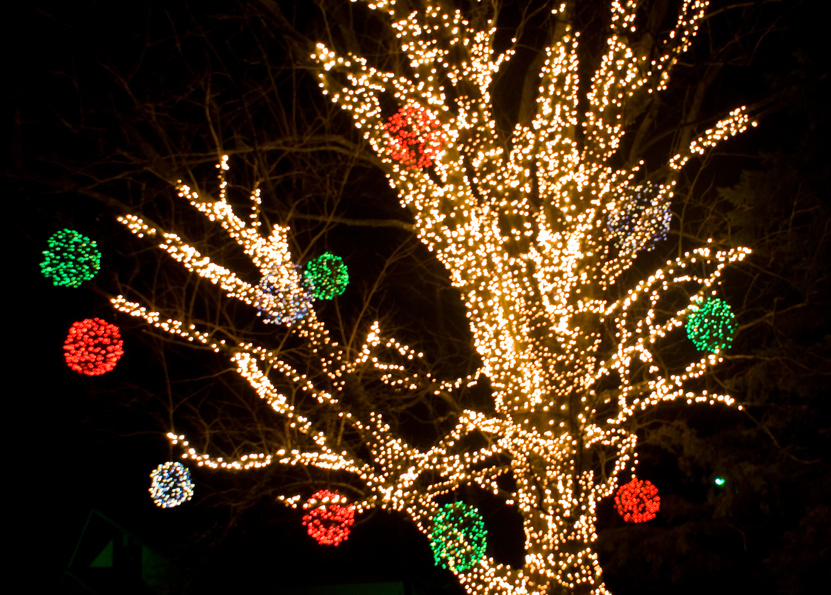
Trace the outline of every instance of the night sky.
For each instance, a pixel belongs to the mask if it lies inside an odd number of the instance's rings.
[[[95,509],[176,561],[191,591],[284,593],[287,586],[406,580],[417,593],[462,593],[450,573],[435,568],[427,541],[402,519],[382,512],[360,519],[349,540],[337,548],[322,548],[306,536],[298,515],[273,501],[284,471],[276,468],[243,476],[197,473],[195,500],[175,510],[159,510],[148,497],[149,471],[175,455],[164,438],[167,395],[186,396],[195,411],[214,398],[250,389],[215,357],[161,340],[138,321],[115,315],[107,300],[126,284],[160,296],[196,286],[114,221],[123,206],[178,223],[177,231],[198,235],[206,230],[159,178],[187,161],[205,181],[212,177],[211,143],[198,73],[215,66],[213,119],[231,147],[235,124],[248,143],[262,147],[279,138],[281,110],[293,130],[313,131],[316,114],[334,112],[317,91],[310,65],[299,62],[288,25],[266,19],[254,6],[222,8],[178,1],[115,6],[104,2],[34,2],[15,8],[5,54],[11,57],[11,99],[5,112],[10,150],[2,176],[11,213],[11,268],[6,277],[11,353],[6,395],[10,471],[5,482],[13,501],[13,561],[50,592],[72,592],[61,579],[90,511]],[[698,197],[688,205],[703,230],[724,234],[756,250],[746,267],[725,275],[724,290],[739,313],[740,330],[730,355],[711,381],[747,404],[747,412],[667,405],[643,418],[639,474],[660,486],[663,508],[657,519],[645,526],[625,525],[605,500],[598,509],[599,549],[608,588],[614,593],[805,592],[813,578],[823,578],[831,555],[831,472],[829,271],[828,63],[819,12],[807,1],[759,3],[742,39],[730,38],[731,12],[714,22],[712,36],[692,54],[706,59],[708,42],[735,43],[710,92],[709,115],[720,115],[742,102],[754,107],[759,128],[723,146],[694,181]],[[274,221],[292,222],[296,246],[310,254],[328,249],[344,256],[354,281],[337,306],[347,323],[361,307],[360,293],[380,274],[387,256],[402,251],[371,307],[390,314],[405,339],[420,347],[447,375],[467,373],[473,357],[462,307],[435,260],[400,227],[325,226],[307,215],[324,212],[344,218],[408,220],[380,173],[358,159],[331,166],[347,180],[336,203],[310,172],[312,161],[265,152],[277,183],[263,197]],[[96,315],[120,324],[126,354],[111,374],[84,378],[66,368],[61,348],[71,322]],[[78,289],[56,288],[37,270],[49,235],[67,226],[97,239],[103,254],[101,274]],[[507,562],[520,556],[521,531],[514,513],[480,495],[494,551]],[[321,13],[279,2],[297,33],[320,31]],[[159,108],[158,131],[135,117],[137,103]],[[354,142],[361,142],[345,118],[335,113],[332,128]],[[494,93],[508,113],[511,108],[507,82]],[[377,22],[352,22],[357,33],[374,34]],[[150,139],[158,163],[147,157],[136,138]],[[239,162],[239,188],[249,187],[252,174]],[[507,22],[527,2],[509,2]],[[346,12],[334,10],[326,15],[332,27]],[[322,315],[329,322],[340,318],[331,304]],[[270,96],[258,97],[255,90],[270,85]],[[717,475],[728,478],[724,488],[712,483]],[[256,61],[266,51],[271,65]],[[416,436],[430,432],[414,423]],[[210,308],[208,298],[193,308]]]

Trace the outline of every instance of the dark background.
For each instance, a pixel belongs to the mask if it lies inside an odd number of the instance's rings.
[[[200,35],[216,41],[216,57],[229,72],[237,68],[223,52],[237,51],[245,36],[230,37],[249,21],[253,31],[280,29],[252,8],[150,2],[139,6],[87,1],[67,4],[40,2],[16,7],[5,42],[11,86],[5,124],[11,150],[4,168],[11,263],[5,278],[10,369],[7,387],[7,495],[11,498],[13,571],[60,593],[77,587],[62,578],[90,511],[95,509],[177,562],[179,590],[281,592],[286,585],[407,580],[428,592],[461,593],[450,574],[434,568],[428,542],[400,518],[380,512],[360,520],[349,540],[337,548],[319,547],[306,536],[298,514],[275,503],[271,491],[281,478],[279,469],[239,478],[196,472],[196,499],[173,511],[157,509],[147,495],[149,471],[174,455],[164,439],[162,394],[173,377],[174,391],[228,389],[234,376],[206,380],[220,362],[149,335],[140,323],[115,315],[106,300],[139,271],[149,275],[143,246],[121,230],[105,192],[128,192],[139,176],[118,178],[132,164],[118,155],[137,152],[123,141],[136,131],[114,125],[119,109],[128,121],[136,103],[118,82],[127,79],[147,101],[188,96],[188,81],[209,52],[198,52]],[[713,85],[710,102],[716,115],[742,102],[758,106],[759,128],[724,146],[697,180],[689,212],[700,212],[700,230],[755,249],[750,262],[725,276],[724,288],[741,324],[735,345],[713,379],[746,405],[746,412],[706,407],[663,406],[642,419],[639,474],[660,488],[663,507],[657,519],[642,526],[625,525],[605,500],[598,509],[599,549],[608,587],[614,593],[727,593],[750,589],[764,593],[802,593],[823,580],[829,559],[829,365],[828,68],[821,17],[811,2],[758,3],[756,29]],[[464,366],[464,320],[445,287],[426,284],[421,296],[409,286],[386,293],[375,305],[434,324],[440,315],[443,334],[421,343],[452,371]],[[72,321],[97,315],[118,322],[124,332],[126,355],[110,375],[80,378],[65,367],[60,348]],[[48,236],[68,226],[97,239],[104,255],[101,275],[78,289],[56,288],[37,271]],[[324,244],[342,250],[357,283],[376,274],[389,246],[407,241],[397,229],[368,233],[348,227],[331,230]],[[336,206],[340,215],[408,218],[399,212],[382,176],[359,170],[350,178],[356,199]],[[485,502],[491,542],[509,558],[518,543],[515,518]],[[163,126],[174,141],[199,125],[194,105],[172,103]],[[415,248],[392,280],[437,273],[427,254]],[[326,106],[304,64],[291,90],[310,105]],[[285,9],[299,30],[314,30],[318,12]],[[207,136],[182,150],[194,156],[210,149]],[[112,194],[114,204],[138,208],[136,197]],[[294,59],[282,44],[274,42],[274,61]],[[412,321],[401,324],[416,342],[423,328]],[[298,223],[297,244],[316,232]],[[96,163],[96,183],[82,173],[87,163]],[[240,87],[257,76],[256,65],[249,64]],[[202,384],[175,384],[187,376],[202,377]],[[306,182],[293,180],[291,191],[303,194]],[[348,125],[335,121],[344,135],[355,137]],[[724,488],[713,485],[716,475],[727,478]],[[347,313],[353,305],[346,296],[341,305]]]

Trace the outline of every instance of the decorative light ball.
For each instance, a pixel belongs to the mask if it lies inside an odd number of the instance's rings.
[[[306,317],[312,308],[312,299],[308,290],[305,286],[301,267],[293,264],[288,267],[276,267],[263,277],[258,285],[262,293],[255,303],[259,314],[265,323],[290,325]]]
[[[463,572],[474,566],[484,557],[487,542],[484,522],[477,508],[461,502],[444,505],[433,518],[430,538],[435,564],[454,571]]]
[[[383,126],[387,134],[387,148],[390,158],[403,164],[409,169],[430,167],[445,143],[440,122],[425,109],[411,105],[400,108]]]
[[[354,505],[348,505],[345,497],[325,489],[315,493],[304,503],[303,508],[307,511],[302,520],[303,524],[307,529],[308,534],[320,544],[337,546],[342,542],[348,539],[354,521],[355,509]]]
[[[699,351],[708,351],[712,353],[717,353],[727,348],[731,344],[737,325],[732,310],[727,302],[718,298],[711,297],[704,300],[698,300],[689,307],[691,311],[687,317],[685,327],[687,335]]]
[[[63,348],[65,352],[64,356],[67,364],[73,371],[90,376],[100,375],[112,370],[123,354],[123,344],[118,327],[99,318],[81,320],[72,324]]]
[[[310,292],[315,298],[329,300],[343,293],[349,281],[348,269],[341,257],[326,252],[306,264],[304,276]]]
[[[150,495],[156,505],[163,508],[171,508],[179,506],[193,497],[194,484],[191,478],[190,472],[182,463],[169,461],[158,466],[150,474],[151,480]]]
[[[645,522],[654,518],[660,507],[660,499],[657,488],[648,480],[632,479],[629,483],[622,485],[617,491],[615,498],[615,508],[625,521],[636,523]]]
[[[652,250],[658,242],[666,239],[671,221],[670,203],[660,193],[660,185],[646,183],[628,187],[621,198],[611,204],[611,209],[607,217],[607,229],[620,253],[633,255],[638,252]]]
[[[39,266],[44,276],[52,280],[54,286],[78,287],[85,281],[92,279],[99,272],[101,254],[95,241],[84,235],[69,229],[63,229],[52,235],[47,241],[48,249],[43,251],[44,259]]]

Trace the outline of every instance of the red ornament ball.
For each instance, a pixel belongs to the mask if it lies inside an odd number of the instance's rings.
[[[346,505],[346,498],[328,490],[319,490],[302,506],[307,512],[303,517],[302,521],[307,530],[308,534],[320,544],[337,546],[349,537],[351,527],[354,523],[355,505]]]
[[[91,376],[103,374],[112,370],[123,354],[123,344],[118,327],[99,318],[92,318],[73,323],[70,329],[63,348],[65,352],[64,356],[68,366],[74,371]]]
[[[387,146],[391,159],[401,163],[409,169],[423,168],[431,166],[434,160],[445,144],[441,123],[426,110],[415,106],[405,106],[389,118],[384,128],[388,136]]]
[[[655,518],[656,514],[660,507],[660,499],[658,495],[658,489],[648,480],[634,479],[619,488],[615,496],[615,507],[618,513],[623,517],[624,521],[636,523],[645,522]]]

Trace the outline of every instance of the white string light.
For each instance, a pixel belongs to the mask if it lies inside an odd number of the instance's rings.
[[[357,355],[348,357],[310,307],[303,317],[203,255],[175,234],[155,229],[134,214],[120,218],[137,236],[150,238],[191,271],[223,288],[229,297],[254,306],[269,300],[269,315],[286,321],[286,331],[306,341],[322,374],[309,377],[275,352],[250,343],[227,344],[183,321],[169,319],[119,295],[114,306],[165,331],[228,355],[230,363],[282,421],[309,440],[228,460],[201,452],[178,433],[168,436],[197,467],[250,470],[275,463],[351,473],[360,496],[349,501],[357,513],[373,507],[402,511],[428,536],[444,495],[468,484],[502,495],[497,478],[510,471],[517,487],[505,500],[522,515],[525,535],[525,565],[514,569],[485,554],[472,565],[450,566],[470,595],[544,595],[556,585],[606,593],[594,544],[597,501],[612,496],[625,472],[634,473],[636,437],[626,424],[636,412],[669,400],[734,405],[730,396],[695,390],[695,379],[721,360],[719,352],[700,355],[682,369],[668,370],[657,362],[661,339],[682,328],[693,304],[715,293],[715,285],[726,266],[746,258],[749,249],[716,250],[711,243],[671,260],[628,290],[618,287],[637,256],[663,233],[678,170],[694,156],[743,131],[751,122],[741,107],[669,159],[671,177],[649,183],[649,215],[628,226],[636,237],[617,240],[608,223],[625,211],[642,164],[623,171],[609,165],[624,135],[624,107],[638,97],[666,89],[673,64],[688,48],[704,16],[706,1],[683,0],[677,21],[656,58],[641,56],[635,42],[637,0],[611,0],[611,29],[605,52],[587,87],[579,86],[578,35],[569,25],[570,3],[556,6],[559,35],[545,51],[534,117],[528,126],[517,125],[507,142],[500,141],[492,114],[490,87],[494,74],[512,57],[512,49],[498,55],[493,49],[495,27],[477,31],[460,14],[433,3],[411,13],[393,0],[360,0],[371,9],[387,13],[410,70],[406,76],[379,71],[360,56],[337,53],[321,43],[315,49],[322,91],[347,112],[386,167],[389,183],[414,216],[418,238],[440,259],[463,298],[481,369],[471,376],[447,382],[413,370],[423,355],[383,335],[375,322]],[[428,449],[408,445],[377,412],[359,414],[343,402],[347,378],[370,371],[392,389],[411,387],[444,397],[487,376],[493,390],[494,414],[463,410],[454,428]],[[283,275],[280,286],[302,287],[288,249],[286,228],[276,226],[268,239],[258,232],[259,191],[252,192],[252,223],[239,219],[224,198],[227,157],[220,164],[220,199],[206,202],[184,184],[176,184],[180,194],[239,243],[263,275]],[[319,430],[309,415],[334,415],[367,446],[358,454]],[[278,377],[316,405],[300,409],[273,384]],[[469,451],[462,438],[475,432],[486,436],[485,445]],[[298,509],[309,494],[282,494],[278,500]],[[593,465],[588,451],[602,451],[611,463],[603,470]],[[399,115],[382,110],[382,96],[396,98]],[[685,292],[689,299],[680,306],[670,298]],[[445,93],[448,82],[454,87],[451,100]]]

